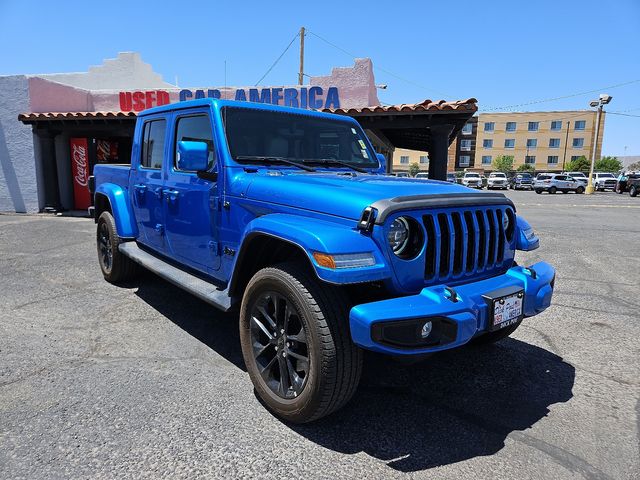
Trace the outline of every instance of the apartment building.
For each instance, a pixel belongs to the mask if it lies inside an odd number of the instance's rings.
[[[584,155],[590,158],[595,135],[596,112],[589,110],[575,111],[532,112],[510,113],[486,113],[478,115],[478,121],[474,155],[475,161],[473,167],[491,170],[493,159],[501,155],[510,155],[514,157],[514,169],[523,164],[530,164],[538,171],[562,171],[564,163]],[[602,114],[595,158],[600,158],[604,131],[605,113]]]
[[[397,148],[394,151],[391,171],[394,173],[407,172],[409,171],[409,166],[413,163],[418,163],[421,171],[428,171],[429,165],[429,160],[428,153],[419,151]]]

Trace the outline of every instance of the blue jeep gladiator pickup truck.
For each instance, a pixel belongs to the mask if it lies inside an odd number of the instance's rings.
[[[467,344],[494,342],[511,334],[523,320],[549,307],[555,282],[555,269],[543,262],[521,267],[514,260],[516,250],[537,249],[539,239],[508,198],[499,193],[482,193],[450,182],[427,180],[421,181],[385,176],[384,156],[378,155],[359,124],[350,117],[284,107],[211,99],[203,99],[148,109],[137,117],[130,166],[96,165],[94,173],[94,199],[99,263],[106,281],[116,283],[130,280],[142,266],[224,311],[238,305],[241,346],[246,366],[259,398],[277,415],[291,422],[310,422],[337,410],[351,398],[359,383],[363,348],[393,356],[421,356]]]

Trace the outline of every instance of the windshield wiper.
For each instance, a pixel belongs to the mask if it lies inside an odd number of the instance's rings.
[[[353,165],[347,162],[335,159],[306,159],[302,161],[309,164],[328,165],[333,165],[346,167],[358,172],[363,173],[369,173],[366,169],[359,167]]]
[[[240,162],[265,163],[282,163],[294,166],[307,171],[314,172],[317,170],[303,163],[297,162],[284,157],[272,156],[238,156],[234,159]]]

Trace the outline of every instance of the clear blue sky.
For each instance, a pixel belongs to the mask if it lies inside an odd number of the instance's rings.
[[[171,83],[177,74],[181,86],[223,86],[225,59],[227,63],[227,85],[254,85],[302,26],[359,57],[372,57],[377,82],[389,85],[379,96],[384,103],[410,103],[429,98],[478,98],[480,110],[569,95],[636,80],[628,85],[603,90],[615,97],[607,110],[636,116],[607,115],[603,154],[640,155],[640,0],[551,0],[522,1],[432,0],[384,2],[363,1],[269,2],[188,1],[176,2],[146,1],[58,1],[0,0],[0,44],[3,49],[0,74],[83,71],[120,51],[136,51]],[[351,57],[310,34],[306,40],[305,72],[312,75],[328,74],[333,66],[351,66]],[[297,45],[293,46],[262,83],[270,86],[297,83]],[[598,92],[521,107],[512,110],[558,110],[586,108]]]

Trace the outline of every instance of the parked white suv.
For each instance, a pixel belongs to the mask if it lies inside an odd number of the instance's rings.
[[[534,189],[536,193],[540,194],[545,191],[550,194],[554,194],[559,191],[563,193],[567,193],[571,191],[580,194],[584,193],[585,189],[583,185],[575,180],[574,178],[565,174],[539,174],[534,181]]]
[[[482,182],[482,178],[480,174],[475,172],[465,172],[464,176],[463,176],[461,181],[462,185],[472,188],[476,188],[481,189],[483,188]]]
[[[604,191],[607,189],[615,190],[616,185],[617,181],[617,177],[611,173],[605,173],[599,172],[593,174],[593,185],[596,191]]]
[[[487,189],[502,189],[506,190],[508,187],[508,180],[506,174],[502,172],[494,172],[489,175],[487,183]]]
[[[582,186],[586,187],[588,183],[588,177],[582,172],[577,171],[575,172],[564,172],[564,174],[570,176],[580,183],[582,184]]]

